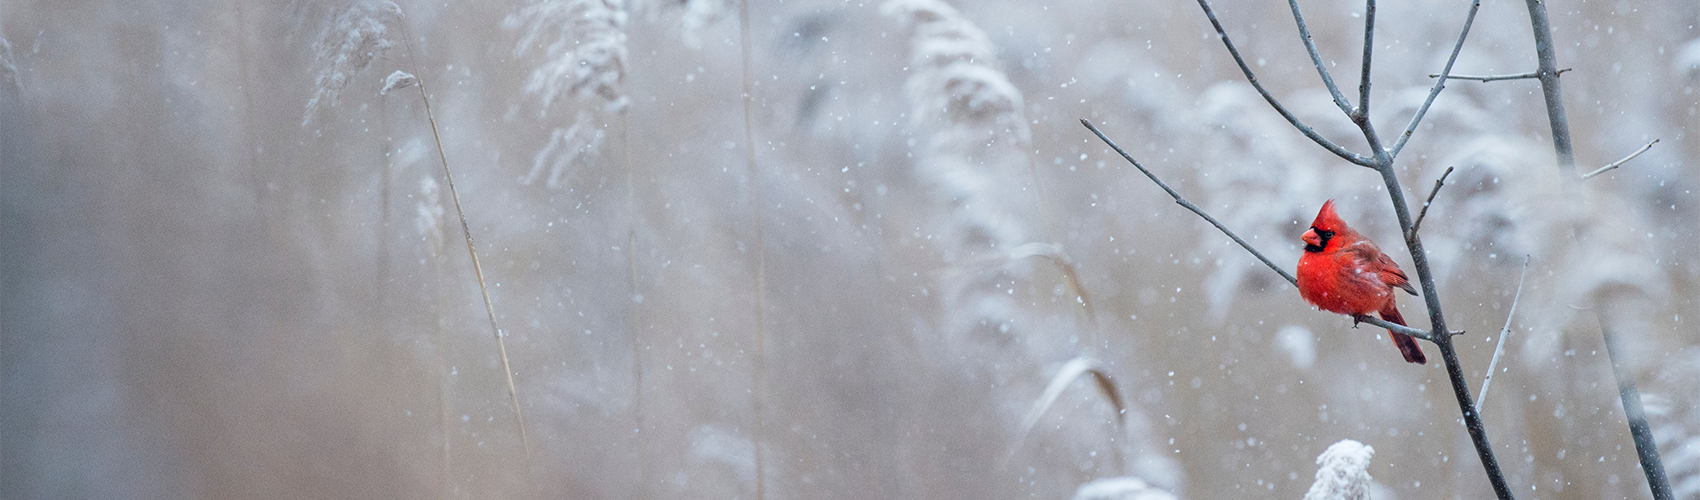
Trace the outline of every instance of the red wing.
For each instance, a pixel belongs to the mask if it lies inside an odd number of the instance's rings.
[[[1369,269],[1377,272],[1381,282],[1387,285],[1399,288],[1414,296],[1418,293],[1410,282],[1407,276],[1391,258],[1367,240],[1343,249],[1347,253],[1352,254],[1354,259],[1362,265],[1367,265]]]

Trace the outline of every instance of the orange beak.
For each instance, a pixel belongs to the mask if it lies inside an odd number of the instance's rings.
[[[1307,244],[1307,245],[1320,247],[1322,244],[1322,240],[1317,234],[1314,228],[1308,230],[1301,236],[1301,240]]]

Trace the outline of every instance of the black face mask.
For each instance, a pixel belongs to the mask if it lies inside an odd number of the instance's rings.
[[[1334,231],[1321,230],[1312,226],[1310,229],[1316,233],[1320,241],[1319,244],[1313,245],[1307,243],[1303,250],[1313,253],[1321,252],[1326,248],[1328,243],[1335,235]]]

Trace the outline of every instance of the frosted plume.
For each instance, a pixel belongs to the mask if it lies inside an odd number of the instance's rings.
[[[377,57],[393,46],[391,27],[401,21],[402,13],[398,5],[390,1],[374,1],[368,0],[355,3],[335,16],[331,24],[325,27],[315,47],[316,59],[314,65],[315,80],[313,96],[308,100],[302,126],[307,125],[321,104],[327,102],[333,107],[340,103],[340,92]]]
[[[535,155],[532,169],[522,181],[527,185],[534,183],[547,167],[549,174],[545,184],[550,188],[559,187],[568,167],[580,160],[587,162],[593,161],[606,135],[605,130],[596,123],[589,112],[581,111],[575,119],[571,127],[564,129],[555,129],[547,145]]]
[[[683,5],[683,13],[681,21],[681,39],[689,48],[700,48],[702,44],[702,35],[708,28],[727,15],[731,8],[729,0],[684,0]]]
[[[544,2],[527,7],[502,21],[506,29],[522,29],[522,35],[514,51],[515,57],[522,57],[534,50],[541,50],[546,60],[531,72],[524,91],[541,99],[540,116],[546,116],[551,105],[562,99],[571,99],[577,111],[570,127],[555,129],[547,145],[535,155],[533,169],[522,179],[525,184],[534,183],[548,166],[547,187],[558,187],[568,168],[579,161],[592,162],[607,133],[597,113],[612,114],[624,112],[629,102],[622,89],[627,53],[627,36],[625,32],[628,16],[623,0],[566,0]]]
[[[917,167],[940,197],[950,202],[955,223],[946,230],[953,233],[940,246],[948,261],[984,248],[997,248],[1023,243],[1035,201],[1030,188],[1026,150],[1031,134],[1023,116],[1023,96],[996,65],[994,47],[984,32],[965,19],[951,6],[939,0],[891,0],[882,5],[881,11],[914,27],[911,49],[911,69],[904,89],[912,104],[911,132],[922,137]]]
[[[415,218],[415,226],[430,253],[434,257],[440,257],[443,253],[445,239],[443,226],[445,213],[445,209],[441,201],[440,187],[437,181],[431,175],[425,175],[420,182],[420,197],[416,205]]]
[[[1303,500],[1368,500],[1371,480],[1366,470],[1374,453],[1374,448],[1347,438],[1328,447],[1316,460],[1319,468],[1314,481]]]
[[[586,105],[599,101],[605,112],[620,112],[628,102],[621,89],[627,56],[626,33],[627,14],[623,0],[560,0],[537,3],[507,17],[502,24],[506,29],[522,29],[522,35],[514,51],[515,57],[522,57],[537,49],[544,54],[546,60],[532,71],[524,91],[539,96],[542,102],[539,114],[544,114],[559,99],[571,97]]]
[[[21,92],[21,84],[19,78],[19,73],[15,64],[11,44],[4,37],[0,37],[0,85],[3,89],[11,92],[15,95]]]

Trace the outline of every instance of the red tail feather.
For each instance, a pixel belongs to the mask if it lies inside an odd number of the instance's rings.
[[[1399,349],[1405,360],[1410,363],[1421,364],[1426,364],[1426,358],[1415,338],[1408,335],[1388,331],[1393,342]],[[1386,306],[1379,312],[1382,319],[1400,325],[1406,325],[1395,304],[1391,299]]]

